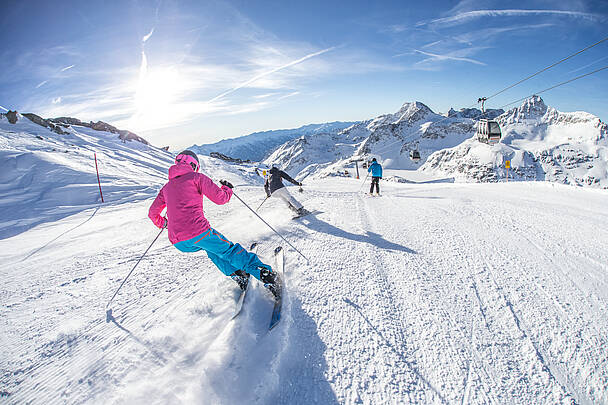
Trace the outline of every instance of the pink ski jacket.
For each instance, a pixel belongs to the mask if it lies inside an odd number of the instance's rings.
[[[149,209],[149,217],[157,227],[162,228],[166,219],[161,215],[162,210],[167,206],[167,214],[169,239],[172,244],[193,238],[209,229],[210,225],[204,215],[203,206],[203,195],[213,202],[220,205],[227,203],[232,195],[232,189],[226,186],[218,187],[210,178],[203,174],[195,172],[188,163],[172,165],[169,170],[169,182],[164,185]]]

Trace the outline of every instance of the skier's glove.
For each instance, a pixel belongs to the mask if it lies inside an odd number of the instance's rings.
[[[222,184],[222,185],[230,188],[231,189],[235,188],[234,187],[231,183],[225,180],[220,180],[220,184]]]
[[[161,215],[160,219],[159,224],[156,224],[159,228],[164,229],[168,227],[168,219],[166,217],[162,217]]]

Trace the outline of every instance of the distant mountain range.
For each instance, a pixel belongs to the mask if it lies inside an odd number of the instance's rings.
[[[364,161],[375,157],[388,169],[420,170],[436,176],[452,177],[458,181],[473,182],[493,182],[505,180],[507,174],[505,163],[510,162],[509,178],[517,180],[550,181],[587,187],[608,188],[608,126],[597,117],[585,112],[561,112],[547,106],[540,97],[534,96],[523,102],[521,106],[508,110],[486,110],[485,117],[495,119],[501,127],[503,139],[496,145],[481,144],[476,138],[475,131],[481,111],[477,109],[450,110],[446,115],[438,114],[421,102],[406,102],[396,113],[383,115],[360,122],[337,122],[307,125],[299,128],[259,132],[211,144],[193,145],[190,149],[199,154],[212,156],[234,164],[244,161],[260,162],[265,166],[277,165],[299,179],[311,176],[336,176],[354,168],[354,161]],[[128,131],[120,130],[104,122],[86,123],[74,118],[44,119],[33,114],[24,114],[29,120],[58,134],[71,133],[84,128],[116,135],[124,142],[134,140],[146,145],[147,141]],[[0,115],[10,122],[16,118],[15,111]],[[414,161],[411,157],[414,150],[420,154],[420,161]]]
[[[194,145],[188,148],[198,154],[209,155],[214,152],[234,158],[243,160],[260,161],[265,158],[278,147],[286,142],[298,137],[321,134],[333,134],[337,133],[353,124],[353,122],[337,122],[307,125],[294,129],[272,130],[254,133],[236,138],[228,139],[211,144]]]
[[[420,102],[407,102],[396,113],[383,115],[357,123],[336,134],[306,136],[287,142],[272,153],[263,163],[278,165],[291,172],[298,173],[299,177],[336,175],[353,166],[355,160],[366,160],[375,157],[379,159],[385,168],[416,170],[433,153],[439,150],[456,146],[472,136],[475,130],[475,120],[469,117],[482,115],[481,111],[476,109],[461,110],[460,112],[450,111],[450,117],[435,113],[427,106]],[[412,161],[410,154],[414,151],[418,151],[421,157],[419,162]]]
[[[539,96],[534,96],[523,103],[520,107],[514,108],[497,117],[503,136],[501,142],[494,146],[479,143],[473,137],[455,147],[438,151],[428,158],[421,170],[441,175],[450,175],[462,181],[497,181],[506,179],[505,161],[509,160],[511,167],[509,177],[518,180],[528,180],[549,181],[575,185],[608,189],[608,125],[595,116],[585,112],[560,112],[553,108],[547,106]]]
[[[534,96],[525,101],[522,105],[505,112],[501,110],[486,110],[485,117],[496,119],[502,130],[502,138],[499,144],[490,145],[479,142],[475,135],[476,125],[482,113],[477,109],[450,110],[447,115],[437,114],[421,102],[406,102],[395,114],[387,114],[354,124],[342,131],[304,135],[286,142],[278,147],[262,162],[266,165],[277,165],[300,179],[310,176],[339,176],[354,168],[354,160],[368,160],[375,156],[386,168],[420,170],[436,176],[448,177],[467,182],[488,182],[505,181],[507,174],[505,163],[509,159],[510,167],[509,178],[517,180],[549,181],[587,187],[608,188],[608,126],[597,117],[585,112],[560,112],[546,105],[540,96]],[[418,162],[411,159],[412,151],[418,151],[421,158]]]

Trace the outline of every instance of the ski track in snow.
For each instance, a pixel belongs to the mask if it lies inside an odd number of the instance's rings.
[[[608,214],[607,193],[542,184],[382,184],[382,198],[357,193],[360,183],[350,179],[326,179],[307,186],[304,194],[294,193],[307,208],[321,211],[293,221],[281,203],[270,199],[259,213],[311,260],[310,265],[236,201],[224,206],[204,205],[214,227],[243,246],[258,240],[262,259],[271,262],[273,247],[284,245],[286,289],[282,322],[270,334],[266,331],[272,305],[266,291],[254,281],[238,319],[229,321],[238,294],[233,282],[219,273],[204,254],[180,254],[163,234],[111,304],[115,321],[106,324],[104,305],[154,237],[155,229],[146,217],[149,201],[92,209],[0,241],[7,266],[2,270],[1,309],[0,393],[6,403],[218,403],[345,404],[458,403],[463,404],[608,403],[608,264],[607,244]],[[239,195],[254,206],[263,196],[259,188],[237,187]]]

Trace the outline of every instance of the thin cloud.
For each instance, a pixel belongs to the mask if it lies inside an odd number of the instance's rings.
[[[401,33],[407,30],[407,27],[404,25],[396,24],[398,25],[392,25],[388,27],[388,30],[393,33]]]
[[[276,68],[258,75],[247,81],[233,88],[222,93],[208,101],[210,103],[222,98],[244,87],[245,87],[262,78],[270,75],[279,71],[290,67],[296,65],[316,56],[318,56],[327,52],[332,51],[336,47],[332,47],[307,55],[301,58]]]
[[[277,100],[281,100],[298,95],[301,93],[299,91],[295,91],[290,93],[289,93],[282,96],[277,99]]]
[[[155,28],[152,28],[150,32],[142,38],[142,42],[144,42],[144,43],[153,35]]]
[[[52,104],[57,104],[61,103],[62,99],[61,97],[57,97],[52,100]]]
[[[452,26],[466,23],[472,20],[487,17],[509,17],[528,16],[547,15],[562,16],[586,19],[592,21],[601,21],[605,19],[601,16],[596,14],[573,11],[557,10],[537,10],[515,9],[507,9],[505,10],[478,10],[461,13],[453,16],[431,20],[427,22],[420,22],[415,25],[417,26],[430,25],[441,25]]]
[[[429,48],[434,46],[442,42],[443,42],[443,40],[439,40],[437,41],[436,41],[426,44],[422,46],[423,50],[425,48]]]
[[[578,72],[585,69],[602,61],[608,58],[608,56],[606,56],[596,60],[593,62],[576,69],[572,70],[566,74],[570,74]]]
[[[75,65],[71,65],[66,67],[65,67],[60,70],[63,72],[73,68],[74,66],[75,68]]]
[[[254,99],[262,99],[271,97],[276,95],[278,93],[265,93],[267,94],[262,94],[253,96]]]
[[[485,66],[486,64],[477,60],[465,57],[453,56],[453,53],[443,55],[417,50],[415,48],[414,52],[430,57],[416,64],[420,64],[435,61],[451,61],[449,60],[457,61],[466,62]]]
[[[555,26],[554,24],[546,23],[541,24],[525,25],[494,28],[478,30],[455,36],[454,38],[461,42],[471,43],[473,41],[480,39],[486,40],[492,37],[503,34],[508,32],[512,32],[523,33],[524,30],[530,30],[547,28]]]
[[[48,80],[44,80],[46,81],[43,81],[36,86],[36,90],[37,89],[43,86],[47,83],[48,83]]]

